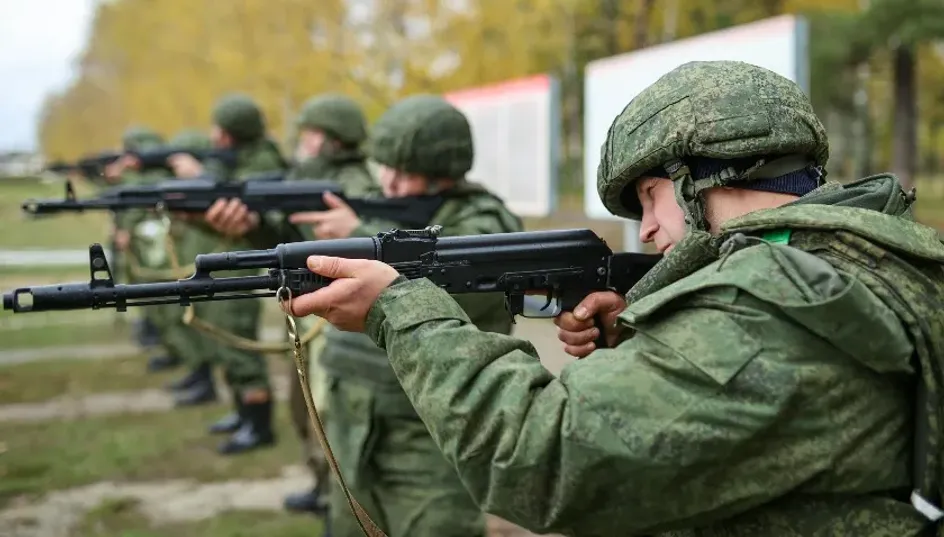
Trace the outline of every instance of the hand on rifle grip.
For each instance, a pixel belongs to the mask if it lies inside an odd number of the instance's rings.
[[[612,347],[618,339],[619,330],[616,324],[617,316],[627,307],[624,298],[615,292],[606,291],[592,293],[587,296],[575,307],[573,312],[564,312],[556,318],[554,322],[559,327],[558,337],[564,344],[564,351],[577,358],[584,358],[594,350],[600,348]]]

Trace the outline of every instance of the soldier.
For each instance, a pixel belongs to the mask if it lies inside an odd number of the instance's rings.
[[[390,537],[423,536],[485,536],[485,520],[452,468],[442,456],[397,381],[385,355],[366,335],[329,329],[319,358],[329,381],[328,406],[332,415],[327,424],[328,436],[345,477],[355,496]],[[467,117],[439,96],[420,95],[407,98],[394,105],[376,122],[368,139],[369,155],[380,164],[379,175],[384,197],[402,197],[436,192],[446,200],[431,222],[443,226],[445,235],[457,235],[521,231],[521,220],[509,212],[501,201],[484,188],[465,179],[473,161],[473,141]],[[311,225],[314,236],[321,239],[371,235],[397,224],[361,220],[346,204],[335,198],[331,211],[293,215],[289,220],[298,225]],[[481,330],[509,335],[512,322],[503,309],[503,295],[462,296],[462,309]],[[348,509],[342,491],[332,486],[330,524],[334,537],[359,536],[361,531]],[[234,219],[246,218],[244,209]]]
[[[536,532],[574,535],[773,536],[918,536],[940,532],[942,381],[939,365],[944,359],[944,246],[934,230],[913,221],[914,192],[904,193],[896,177],[881,174],[845,186],[822,179],[828,152],[826,132],[799,86],[768,70],[744,62],[688,62],[665,75],[633,99],[611,125],[598,171],[598,192],[611,213],[641,220],[641,240],[655,244],[666,256],[626,297],[596,292],[556,320],[568,352],[582,359],[566,366],[558,379],[542,368],[530,343],[478,330],[451,297],[427,280],[406,281],[389,266],[375,261],[312,257],[308,266],[316,273],[339,279],[326,288],[293,300],[294,315],[317,314],[344,330],[365,332],[385,350],[397,378],[436,441],[480,507]],[[610,349],[596,349],[593,342],[602,329]]]
[[[168,384],[168,388],[174,395],[177,406],[188,406],[208,403],[215,400],[215,389],[212,372],[212,357],[216,352],[219,343],[196,330],[184,324],[181,318],[182,309],[176,305],[175,322],[168,337],[170,347],[179,349],[178,354],[182,356],[189,370],[188,374]],[[200,253],[209,252],[216,248],[219,239],[216,234],[190,222],[186,218],[172,217],[169,231],[178,261],[190,260]],[[176,134],[169,143],[169,147],[198,150],[206,150],[212,147],[211,138],[205,133],[195,129],[185,129]],[[174,279],[181,276],[171,275],[166,279]]]
[[[154,269],[164,263],[166,255],[164,242],[167,231],[163,221],[151,211],[141,210],[132,210],[114,214],[114,244],[116,249],[124,253],[121,269],[130,283],[143,281],[140,275],[135,275],[135,268]],[[107,166],[105,171],[106,181],[128,185],[137,185],[154,183],[169,177],[164,170],[141,171],[138,159],[130,154],[126,154]],[[163,343],[163,329],[166,325],[170,311],[168,306],[146,306],[137,328],[138,343],[147,348],[157,347]],[[136,126],[127,129],[122,138],[123,151],[143,151],[161,148],[165,140],[157,133],[148,127]],[[147,368],[151,373],[173,368],[180,364],[180,357],[165,348],[149,358]]]
[[[236,149],[238,163],[235,170],[226,170],[211,164],[206,171],[200,162],[187,154],[173,155],[170,161],[176,175],[183,178],[200,176],[206,172],[215,177],[243,181],[257,174],[285,170],[287,166],[274,143],[267,138],[264,117],[258,105],[249,97],[233,93],[220,99],[214,109],[211,137],[214,147]],[[217,345],[212,358],[222,365],[226,380],[232,391],[236,411],[211,426],[212,433],[232,433],[231,437],[220,445],[219,452],[223,454],[234,454],[273,444],[275,440],[272,424],[272,393],[265,359],[262,354],[254,350]],[[222,301],[196,303],[194,307],[196,317],[218,328],[243,338],[256,340],[261,312],[260,301],[240,301],[236,303]],[[202,379],[177,401],[206,397],[213,389],[212,379],[208,377]],[[235,236],[220,236],[228,250],[252,248],[248,242]],[[231,276],[255,274],[259,271],[230,271]]]
[[[351,99],[340,95],[326,94],[313,97],[304,104],[297,119],[298,141],[296,148],[297,165],[290,173],[289,180],[304,179],[329,180],[339,183],[347,196],[361,197],[380,189],[366,167],[366,158],[361,148],[367,134],[366,119],[359,105]],[[323,516],[327,513],[326,495],[330,484],[329,467],[310,430],[310,420],[295,367],[290,385],[289,401],[293,424],[302,442],[305,461],[313,476],[314,486],[310,489],[285,497],[284,506],[288,511],[307,512]],[[313,394],[322,395],[324,391],[324,376],[317,359],[324,338],[320,338],[308,346],[311,376]],[[296,229],[306,241],[315,239],[307,225]],[[309,318],[298,324],[303,332],[311,328],[313,319]],[[292,233],[282,233],[279,242],[292,240]],[[322,419],[328,415],[322,411]]]

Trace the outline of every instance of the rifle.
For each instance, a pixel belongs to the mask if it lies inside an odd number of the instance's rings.
[[[441,226],[429,226],[422,230],[392,230],[370,237],[283,243],[272,249],[196,255],[194,275],[186,279],[152,283],[116,284],[101,246],[95,243],[89,248],[91,281],[21,288],[3,295],[3,308],[15,313],[113,308],[121,312],[132,306],[171,304],[187,306],[195,302],[273,297],[289,298],[312,292],[329,284],[332,280],[311,272],[305,267],[308,256],[319,255],[384,261],[408,279],[427,278],[451,294],[504,292],[506,308],[511,315],[545,317],[572,310],[585,296],[594,291],[612,290],[624,294],[662,258],[661,254],[615,253],[590,229],[557,230],[446,237],[440,238]],[[268,269],[265,275],[230,277],[213,277],[212,273],[238,269]],[[546,293],[543,306],[537,306],[541,299],[526,296],[539,291]]]
[[[57,162],[47,168],[47,170],[56,173],[67,173],[71,171],[79,171],[84,178],[93,179],[103,174],[105,167],[113,163],[123,156],[128,155],[136,157],[139,161],[141,171],[147,171],[161,169],[171,170],[167,160],[174,154],[187,154],[201,161],[216,160],[222,163],[226,168],[234,168],[237,164],[237,155],[234,149],[215,149],[201,150],[190,148],[176,148],[170,147],[143,151],[106,151],[93,156],[83,158],[74,164]]]
[[[399,222],[406,226],[422,227],[428,224],[445,200],[442,196],[426,195],[398,198],[347,198],[338,184],[330,181],[310,180],[284,181],[281,174],[257,176],[242,183],[216,181],[212,179],[176,179],[149,185],[119,186],[105,190],[98,197],[78,201],[71,182],[66,182],[65,198],[61,200],[27,200],[22,205],[23,212],[34,216],[68,212],[80,212],[91,210],[123,211],[138,208],[156,209],[173,212],[204,213],[219,199],[239,198],[250,210],[261,214],[270,211],[279,211],[285,214],[309,211],[323,211],[328,209],[323,200],[323,194],[329,192],[344,200],[358,215]]]

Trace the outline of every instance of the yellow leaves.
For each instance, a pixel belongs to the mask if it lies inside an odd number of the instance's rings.
[[[344,93],[361,102],[370,118],[375,118],[397,98],[417,92],[446,92],[541,73],[580,70],[585,61],[635,48],[642,37],[649,45],[783,12],[801,12],[812,9],[858,10],[859,0],[114,0],[98,4],[93,30],[83,53],[79,77],[68,91],[47,100],[40,122],[41,145],[50,157],[69,158],[118,145],[122,131],[132,124],[146,124],[169,136],[184,128],[209,128],[212,105],[225,92],[244,92],[254,97],[266,113],[271,133],[278,138],[288,133],[298,108],[310,96],[325,92]]]

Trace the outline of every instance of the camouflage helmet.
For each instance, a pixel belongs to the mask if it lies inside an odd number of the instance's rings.
[[[748,63],[731,61],[688,62],[669,72],[632,99],[612,123],[602,148],[597,180],[598,193],[607,209],[615,215],[637,219],[641,218],[641,209],[634,185],[639,178],[647,176],[667,177],[675,181],[676,196],[686,215],[689,226],[704,226],[704,206],[700,194],[706,189],[719,186],[741,186],[747,188],[802,172],[805,181],[813,177],[818,184],[823,174],[822,169],[828,158],[828,141],[824,127],[814,113],[809,99],[795,83],[771,71]]]
[[[163,145],[164,141],[162,136],[152,129],[142,126],[129,127],[123,134],[122,139],[122,147],[123,151],[142,151],[157,148]]]
[[[358,103],[346,96],[333,94],[327,94],[313,97],[304,103],[295,124],[300,129],[308,128],[322,130],[331,137],[347,145],[360,145],[367,137],[366,117]]]
[[[461,179],[472,168],[474,153],[473,140],[469,122],[463,113],[440,96],[430,95],[415,95],[401,100],[386,111],[374,125],[368,141],[368,151],[371,157],[379,163],[404,172],[417,174],[432,179]]]
[[[262,111],[252,98],[241,94],[230,94],[221,98],[215,105],[212,116],[213,123],[225,131],[238,142],[252,142],[265,136],[265,124]]]
[[[170,141],[168,145],[175,148],[180,148],[194,150],[206,150],[212,148],[212,143],[210,137],[202,131],[197,129],[185,129],[177,133]]]

